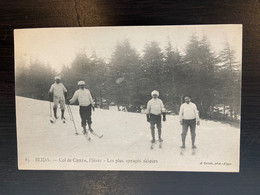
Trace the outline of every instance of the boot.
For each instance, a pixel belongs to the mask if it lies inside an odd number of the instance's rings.
[[[152,140],[152,141],[150,142],[155,143],[155,132],[154,128],[151,128]]]
[[[58,117],[57,116],[57,108],[53,108],[54,116],[57,120]]]
[[[83,132],[84,136],[86,133],[87,135],[86,126],[83,126]]]
[[[89,130],[92,134],[93,130],[91,127],[91,123],[88,124],[89,128]]]
[[[159,142],[163,142],[162,138],[161,137],[161,129],[159,127],[158,132],[158,134]]]
[[[183,135],[181,135],[182,139],[182,144],[181,148],[185,148],[185,138],[187,138]]]
[[[195,144],[195,137],[190,138],[192,139],[192,149],[196,149],[197,148]]]

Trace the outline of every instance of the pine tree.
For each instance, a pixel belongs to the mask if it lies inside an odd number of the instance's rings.
[[[181,101],[181,97],[179,92],[180,90],[181,84],[179,81],[179,76],[181,75],[180,68],[183,64],[183,62],[182,57],[177,49],[175,50],[174,51],[170,42],[168,42],[168,45],[166,49],[165,56],[165,61],[164,74],[165,76],[163,77],[165,92],[166,100],[165,100],[174,112],[174,113],[178,113],[179,108],[182,102]]]
[[[224,49],[221,51],[219,56],[220,62],[217,67],[219,76],[219,83],[221,83],[223,87],[220,90],[220,94],[222,101],[222,102],[224,109],[223,113],[225,114],[227,113],[229,114],[231,118],[237,118],[240,112],[240,99],[241,95],[240,88],[240,84],[241,80],[240,75],[240,66],[238,62],[236,61],[235,54],[234,50],[231,49],[229,43],[227,42],[226,41]]]
[[[137,88],[138,83],[136,82],[140,75],[140,59],[139,55],[135,49],[131,46],[128,40],[124,40],[124,41],[117,44],[113,53],[111,59],[109,66],[109,73],[110,77],[109,79],[110,87],[109,91],[111,95],[111,99],[116,102],[117,105],[126,105],[139,106],[133,104],[138,104],[135,99],[136,99],[138,93]]]
[[[190,95],[193,99],[193,100],[197,105],[199,109],[200,113],[202,117],[208,117],[209,113],[212,112],[213,107],[215,103],[215,96],[217,92],[215,88],[216,79],[215,76],[215,67],[218,62],[217,58],[215,54],[211,48],[206,36],[203,36],[202,40],[199,40],[197,36],[193,35],[186,49],[186,54],[184,60],[185,66],[183,66],[182,70],[185,75],[182,81],[183,85],[182,93]]]
[[[30,66],[19,69],[17,69],[16,80],[16,95],[19,95],[32,98],[44,100],[48,100],[48,91],[50,87],[50,85],[54,82],[54,78],[56,74],[56,73],[50,66],[43,63],[38,60],[32,60],[29,65]]]

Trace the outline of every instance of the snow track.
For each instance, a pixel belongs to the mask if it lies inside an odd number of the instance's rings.
[[[150,150],[151,140],[149,125],[144,114],[113,111],[97,109],[92,113],[93,128],[96,133],[105,135],[100,139],[90,134],[92,139],[89,143],[82,133],[78,106],[70,106],[72,111],[75,122],[79,135],[75,135],[75,129],[66,109],[65,112],[66,124],[60,120],[60,110],[58,109],[58,114],[59,118],[53,125],[49,120],[49,102],[20,97],[16,96],[18,152],[19,168],[24,169],[56,169],[107,170],[159,170],[206,171],[210,170],[217,171],[237,171],[239,166],[239,142],[240,130],[227,124],[223,124],[219,122],[201,120],[201,125],[196,128],[196,145],[198,149],[195,155],[192,155],[190,132],[186,139],[186,147],[184,156],[180,155],[181,135],[181,127],[178,120],[178,116],[167,116],[167,121],[162,123],[162,128],[163,148],[159,150],[158,143],[155,146],[154,150]],[[92,163],[87,163],[87,165],[80,163],[61,163],[59,158],[76,158],[82,159],[96,158],[102,160],[100,164]],[[144,160],[146,159],[158,160],[158,163],[125,163],[127,160]],[[111,163],[105,162],[109,159],[123,159],[124,163]],[[230,163],[233,165],[225,166],[213,166],[206,163]],[[47,158],[52,162],[36,162],[35,158]],[[26,162],[30,158],[30,163]],[[156,140],[157,138],[157,129],[156,131]]]

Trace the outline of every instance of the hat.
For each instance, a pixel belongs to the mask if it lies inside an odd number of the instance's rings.
[[[155,95],[159,96],[159,92],[155,90],[151,92],[151,96]]]
[[[60,80],[62,78],[59,76],[55,76],[55,80]]]
[[[85,82],[83,81],[79,81],[78,83],[79,87],[81,85],[85,85]]]

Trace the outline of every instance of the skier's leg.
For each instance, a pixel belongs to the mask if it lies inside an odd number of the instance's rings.
[[[57,108],[59,103],[59,99],[58,98],[54,96],[53,99],[53,108],[54,116],[57,120]]]
[[[196,126],[196,120],[195,119],[191,121],[190,124],[191,138],[192,144],[192,148],[196,148],[195,143],[196,132],[195,134]]]
[[[181,136],[182,140],[182,146],[180,147],[185,148],[185,141],[188,129],[188,126],[187,121],[183,120],[182,128],[182,132]]]
[[[158,138],[161,143],[163,141],[161,137],[161,130],[162,128],[161,121],[158,121],[157,124],[158,134]]]
[[[57,120],[57,108],[53,108],[54,116]]]
[[[86,107],[82,106],[80,106],[80,110],[81,124],[83,128],[83,132],[84,134],[87,133],[86,130]]]
[[[156,142],[155,141],[155,125],[154,121],[151,120],[150,122],[150,126],[152,138],[152,143]]]
[[[60,118],[65,119],[64,114],[64,109],[62,109],[61,112],[62,117]]]
[[[66,100],[62,99],[60,101],[61,114],[61,118],[64,119],[65,119],[64,115],[65,107],[65,101]]]
[[[87,105],[87,114],[86,118],[89,128],[90,132],[93,132],[93,130],[91,126],[92,123],[91,116],[92,113],[91,106],[90,104],[88,107]]]

